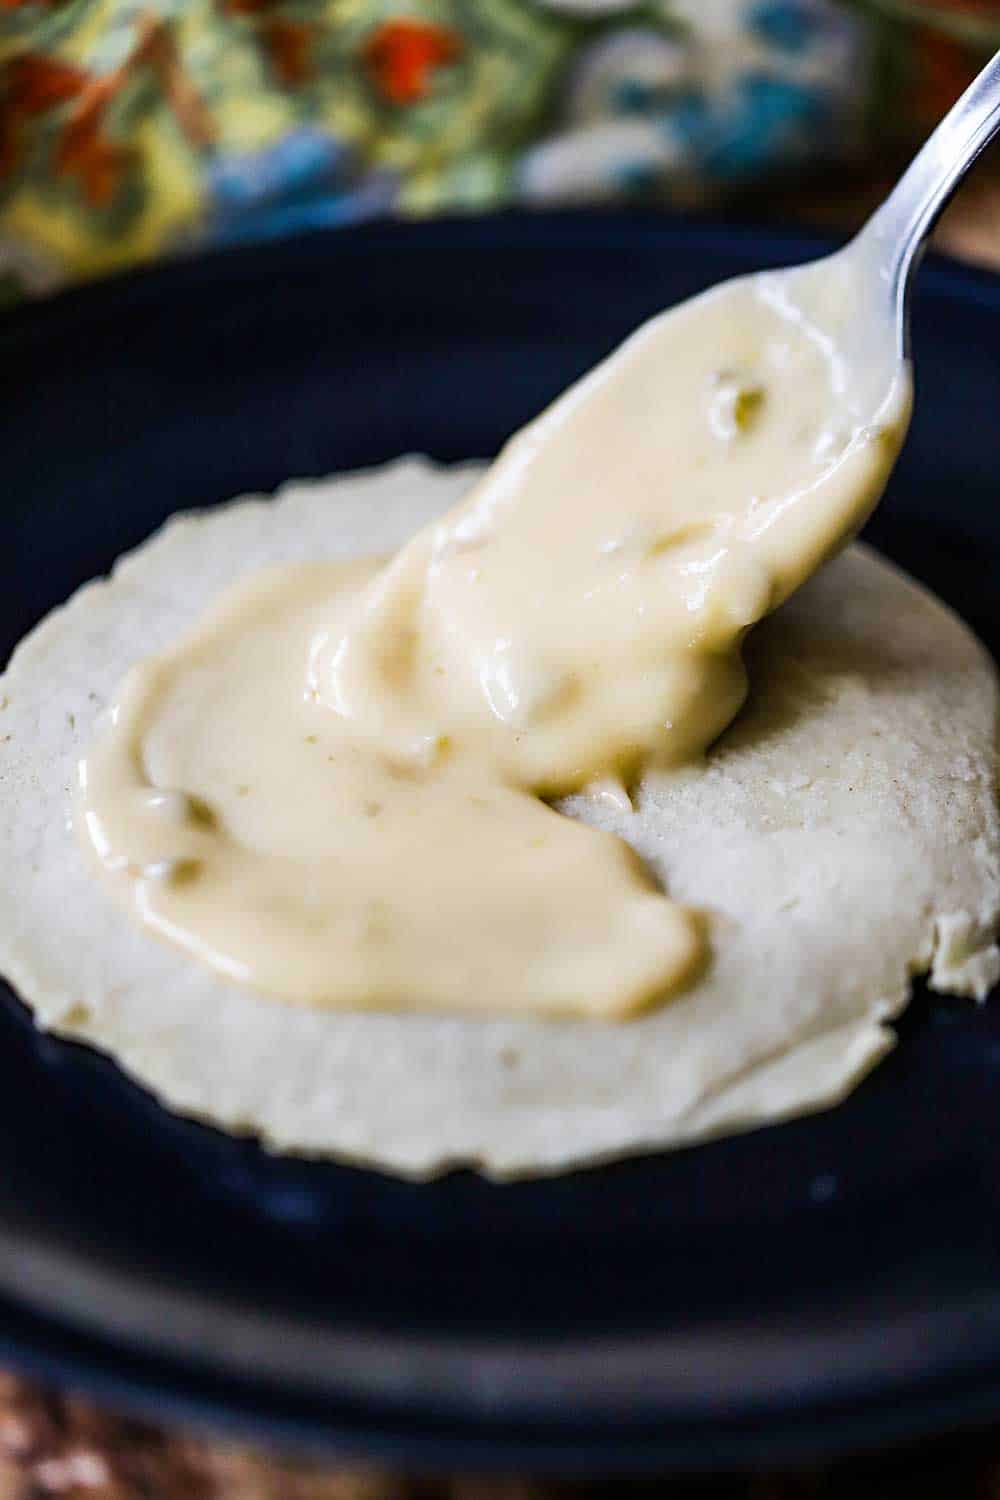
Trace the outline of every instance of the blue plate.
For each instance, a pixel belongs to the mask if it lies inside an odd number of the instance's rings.
[[[894,1055],[838,1110],[732,1140],[546,1181],[499,1187],[465,1172],[419,1187],[356,1169],[270,1157],[254,1145],[172,1117],[95,1053],[38,1036],[9,990],[0,998],[0,1358],[137,1406],[233,1424],[261,1435],[435,1467],[522,1466],[539,1469],[716,1468],[759,1460],[780,1463],[1000,1416],[1000,1261],[998,1257],[1000,1010],[917,995]],[[370,229],[190,261],[13,313],[1,327],[4,583],[0,598],[0,649],[174,510],[419,449],[446,460],[485,454],[647,315],[729,274],[806,259],[825,247],[801,236],[565,215]],[[920,388],[913,434],[870,537],[951,601],[989,643],[1000,643],[1000,281],[933,262],[922,272],[914,318]]]

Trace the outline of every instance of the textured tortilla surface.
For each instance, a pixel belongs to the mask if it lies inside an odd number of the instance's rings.
[[[888,1022],[906,1006],[912,974],[927,971],[936,988],[983,998],[1000,972],[994,939],[1000,907],[1000,837],[995,796],[998,687],[990,658],[964,625],[938,601],[860,545],[849,549],[750,638],[751,702],[702,764],[644,779],[631,814],[597,798],[568,798],[564,810],[630,840],[674,897],[705,910],[713,958],[699,982],[669,1004],[627,1023],[340,1013],[300,1008],[235,987],[133,923],[89,870],[68,822],[70,781],[100,712],[133,662],[174,642],[227,585],[269,563],[390,551],[461,495],[477,471],[409,461],[179,518],[52,614],[20,645],[0,686],[0,825],[8,866],[0,891],[0,967],[44,1028],[93,1043],[172,1108],[232,1131],[256,1133],[271,1149],[326,1155],[418,1177],[468,1162],[497,1177],[534,1174],[750,1128],[838,1102],[893,1045]]]

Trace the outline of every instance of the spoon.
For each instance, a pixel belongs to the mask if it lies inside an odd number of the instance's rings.
[[[765,296],[770,284],[776,299],[785,302],[789,294],[815,326],[830,333],[850,367],[853,386],[860,390],[870,411],[875,412],[893,386],[909,380],[911,291],[916,271],[937,218],[978,157],[1000,131],[1000,51],[988,63],[933,132],[884,202],[845,248],[806,266],[761,275],[757,281]]]
[[[735,651],[744,631],[780,605],[860,530],[879,501],[905,437],[912,403],[907,304],[914,271],[937,213],[1000,125],[1000,53],[939,125],[884,204],[847,246],[814,262],[737,277],[652,318],[513,437],[461,505],[417,535],[372,585],[350,626],[313,664],[317,693],[329,682],[338,712],[384,737],[389,723],[399,746],[420,742],[425,721],[440,725],[474,712],[483,735],[504,738],[505,769],[555,796],[650,756],[671,764],[701,751],[732,717],[746,687]],[[413,695],[385,693],[380,676],[403,622],[426,645],[428,701],[415,716]],[[651,693],[672,650],[676,653],[675,698]],[[455,683],[465,684],[456,710]]]
[[[1000,51],[986,65],[933,132],[888,197],[843,253],[857,256],[892,309],[898,355],[904,358],[909,355],[909,304],[914,275],[937,218],[978,157],[1000,131]]]

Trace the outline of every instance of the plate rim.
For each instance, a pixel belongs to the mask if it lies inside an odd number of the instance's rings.
[[[217,250],[205,255],[129,272],[93,285],[69,289],[48,299],[18,307],[0,325],[0,350],[21,339],[60,338],[68,323],[102,316],[103,309],[113,306],[119,317],[124,304],[180,291],[187,285],[222,280],[231,287],[234,273],[249,282],[259,279],[262,265],[324,262],[382,247],[431,250],[442,244],[499,249],[506,244],[555,249],[588,249],[653,241],[669,252],[693,253],[700,247],[731,251],[735,241],[794,259],[827,252],[837,243],[828,234],[714,221],[673,220],[653,215],[615,215],[587,212],[452,218],[418,223],[376,223],[345,230],[312,231],[292,240]],[[74,1337],[93,1350],[106,1344],[109,1349],[148,1346],[151,1330],[148,1322],[118,1313],[118,1335],[108,1340],[87,1324],[65,1287],[79,1281],[80,1271],[69,1254],[44,1243],[45,1238],[5,1221],[0,1211],[0,1309],[3,1295],[15,1298],[26,1315],[47,1320],[41,1308],[60,1309],[54,1321],[63,1320]],[[456,1363],[445,1360],[451,1394],[469,1395],[468,1363],[474,1359],[491,1372],[483,1388],[486,1411],[501,1399],[504,1389],[524,1392],[526,1363],[523,1345],[513,1344],[510,1350],[465,1348]],[[639,1467],[660,1466],[672,1454],[688,1467],[722,1467],[727,1451],[737,1463],[759,1455],[761,1442],[773,1447],[774,1419],[767,1432],[724,1438],[722,1454],[715,1444],[707,1465],[676,1432],[668,1440],[658,1435]],[[987,303],[995,311],[1000,310],[1000,274],[934,255],[921,275],[941,291]],[[1000,1295],[990,1309],[997,1324],[997,1334],[982,1309],[968,1309],[961,1315],[987,1336],[977,1367],[983,1407],[995,1416],[1000,1403]],[[939,1413],[933,1421],[953,1425],[962,1419],[955,1402],[971,1417],[974,1404],[970,1398],[923,1392],[922,1409]],[[525,1452],[536,1466],[545,1467],[550,1457],[559,1473],[572,1455],[550,1435],[528,1443]],[[432,1370],[434,1347],[419,1348],[413,1338],[406,1338],[388,1363],[418,1362],[424,1384]],[[863,1445],[873,1416],[860,1409],[852,1420],[839,1415],[841,1435],[850,1431],[849,1445]],[[340,1334],[344,1362],[360,1374],[361,1335],[346,1329]],[[541,1394],[565,1396],[567,1372],[563,1365],[549,1365]],[[922,1365],[927,1353],[922,1333],[911,1324],[901,1332],[901,1342]],[[843,1441],[832,1442],[818,1413],[815,1446],[801,1449],[808,1456],[842,1449]],[[197,1298],[172,1302],[172,1330],[194,1317]],[[901,1440],[925,1429],[926,1421],[909,1419],[901,1408],[894,1418]],[[591,1352],[597,1376],[607,1382],[609,1351],[595,1346]],[[191,1355],[176,1348],[155,1355],[175,1368],[191,1361]],[[387,1391],[376,1383],[366,1392],[353,1392],[353,1398],[386,1402]],[[5,1331],[0,1310],[0,1347],[17,1361],[17,1344]],[[488,1462],[493,1436],[476,1445],[476,1462]],[[91,1308],[110,1309],[91,1278]],[[869,1443],[884,1442],[886,1414],[881,1412],[879,1434],[871,1434]],[[149,1294],[140,1275],[133,1278],[132,1289],[140,1298]],[[339,1450],[350,1446],[350,1433],[338,1433],[334,1444]],[[427,1445],[435,1440],[414,1436],[412,1442],[422,1451]],[[443,1400],[448,1391],[426,1392],[431,1402]],[[386,1339],[381,1338],[377,1358],[385,1363]],[[232,1326],[228,1327],[220,1347],[232,1345]],[[617,1453],[621,1438],[607,1440],[608,1451]],[[502,1439],[502,1454],[510,1462],[511,1445]],[[448,1463],[457,1446],[457,1440],[447,1443]],[[694,1416],[676,1417],[658,1420],[694,1422]],[[802,1410],[795,1417],[796,1429],[807,1419]],[[244,1309],[231,1314],[236,1321],[246,1320]],[[654,1358],[652,1345],[645,1346],[644,1359]],[[676,1359],[676,1338],[666,1344]],[[790,1438],[778,1444],[788,1452]],[[258,1412],[254,1424],[267,1423]],[[332,1334],[324,1333],[327,1348]]]

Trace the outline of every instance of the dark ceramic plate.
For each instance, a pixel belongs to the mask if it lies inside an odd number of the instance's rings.
[[[98,1056],[36,1035],[9,990],[0,998],[0,1358],[132,1403],[294,1440],[429,1465],[595,1469],[776,1463],[1000,1416],[1000,1009],[917,996],[894,1055],[838,1110],[736,1139],[544,1182],[498,1187],[465,1173],[419,1187],[355,1169],[270,1158],[256,1147],[169,1116]],[[1,654],[45,611],[176,510],[422,448],[445,460],[485,454],[648,314],[728,274],[804,259],[822,247],[799,237],[594,218],[543,218],[367,230],[181,264],[12,314],[0,328],[3,568]],[[1000,639],[1000,280],[934,263],[922,272],[914,319],[920,391],[912,438],[870,536],[940,591],[995,648]]]

